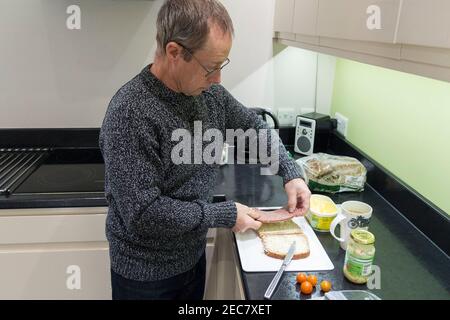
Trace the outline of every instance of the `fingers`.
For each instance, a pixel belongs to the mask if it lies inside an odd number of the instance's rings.
[[[250,209],[247,213],[249,216],[256,220],[260,218],[261,217],[261,213],[260,211],[253,208],[250,208]]]
[[[262,223],[258,221],[252,219],[252,221],[250,221],[244,225],[244,227],[238,232],[245,232],[250,229],[257,230],[261,227]]]
[[[306,214],[309,208],[310,204],[310,198],[311,194],[309,190],[305,190],[300,193],[297,204],[297,208],[296,213],[295,211],[296,216],[302,216]]]
[[[252,224],[252,227],[251,228],[255,230],[258,230],[262,225],[262,223],[258,221],[255,220]]]
[[[294,179],[290,181],[285,185],[286,192],[288,199],[287,210],[295,216],[302,216],[306,214],[309,208],[309,202],[311,193],[308,187],[305,182],[301,179]]]
[[[255,218],[260,218],[261,214],[258,209],[257,211],[256,209],[252,210],[251,208],[247,208],[244,212],[240,213],[238,213],[238,216],[236,224],[232,229],[232,231],[237,232],[245,232],[250,229],[257,230],[261,227],[262,223],[259,221],[255,220]]]
[[[297,190],[293,188],[288,188],[290,189],[286,190],[287,195],[288,199],[288,203],[287,210],[291,213],[293,213],[297,206]]]

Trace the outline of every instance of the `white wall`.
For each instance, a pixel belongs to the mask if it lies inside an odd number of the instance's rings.
[[[318,56],[317,89],[316,112],[324,114],[330,115],[332,98],[334,83],[335,69],[336,61],[336,57],[323,54],[319,54]]]
[[[0,0],[0,128],[99,127],[110,99],[117,89],[152,61],[155,48],[156,15],[163,1],[115,0]],[[230,57],[232,62],[223,73],[223,84],[246,106],[285,107],[314,107],[315,86],[316,54],[296,48],[286,48],[274,56],[272,41],[272,23],[274,0],[223,0],[235,24],[236,35]],[[81,30],[67,30],[66,25],[66,8],[74,3],[81,6]],[[330,89],[322,94],[331,94]]]

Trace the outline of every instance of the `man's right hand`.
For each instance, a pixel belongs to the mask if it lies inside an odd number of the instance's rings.
[[[257,212],[253,210],[249,207],[236,202],[237,212],[236,225],[231,229],[235,232],[244,232],[249,229],[253,229],[255,230],[259,229],[260,226],[261,228],[262,223],[256,220],[258,216]]]

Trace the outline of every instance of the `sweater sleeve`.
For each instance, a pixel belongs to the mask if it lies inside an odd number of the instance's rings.
[[[157,130],[143,124],[144,121],[135,117],[128,117],[124,111],[122,115],[117,111],[114,116],[110,115],[105,118],[100,135],[100,146],[105,163],[106,195],[109,205],[114,205],[127,228],[130,232],[141,235],[163,233],[178,235],[200,228],[229,227],[235,226],[237,211],[234,201],[229,201],[218,203],[210,203],[202,200],[188,201],[183,201],[166,196],[161,192],[164,181],[162,174],[163,166],[159,152],[159,146]],[[143,134],[145,130],[145,140]]]
[[[270,157],[271,141],[276,139],[278,143],[278,159],[279,169],[277,174],[283,178],[283,184],[285,184],[289,181],[296,178],[303,178],[295,161],[289,158],[286,149],[278,135],[277,131],[269,128],[268,124],[264,121],[253,111],[245,107],[238,101],[222,86],[218,85],[214,89],[223,102],[226,116],[226,129],[241,129],[245,131],[251,128],[255,129],[257,132],[261,129],[266,129],[268,134],[266,141],[267,141],[267,149]],[[271,135],[275,135],[274,139],[271,138]]]

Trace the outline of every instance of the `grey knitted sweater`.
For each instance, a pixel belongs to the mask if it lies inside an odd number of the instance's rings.
[[[99,143],[105,163],[105,194],[109,208],[106,223],[106,233],[110,248],[111,269],[129,279],[144,281],[160,280],[185,272],[195,265],[204,252],[208,228],[224,227],[229,229],[235,225],[237,210],[233,200],[219,203],[211,203],[211,193],[214,188],[218,165],[204,164],[174,164],[171,160],[171,150],[178,142],[171,141],[172,133],[177,127],[192,130],[194,121],[201,120],[204,129],[215,128],[223,132],[228,128],[265,128],[267,124],[237,101],[221,85],[215,85],[196,98],[172,91],[151,73],[148,65],[115,94],[109,105],[101,128]],[[301,176],[294,162],[287,157],[286,151],[280,142],[279,174],[285,182]]]

